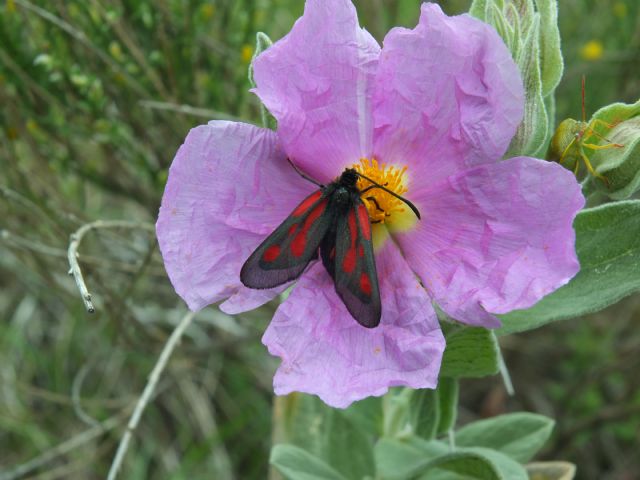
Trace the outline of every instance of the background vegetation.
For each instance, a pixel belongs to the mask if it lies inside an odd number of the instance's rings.
[[[301,0],[5,0],[0,13],[0,479],[104,478],[127,418],[170,331],[186,310],[166,278],[155,240],[144,227],[154,223],[170,161],[190,128],[213,118],[258,122],[258,102],[248,91],[246,72],[257,31],[263,30],[275,40],[287,32],[304,7]],[[463,382],[461,422],[508,411],[526,409],[552,416],[558,421],[553,440],[540,458],[571,460],[579,465],[578,478],[633,479],[640,470],[640,376],[640,297],[635,296],[601,313],[501,339],[517,393],[509,399],[499,378]],[[270,445],[273,360],[258,341],[275,306],[232,318],[211,307],[200,313],[162,378],[155,400],[145,414],[126,461],[123,478],[206,479],[265,478]],[[558,118],[580,117],[580,75],[587,75],[587,114],[613,101],[634,102],[640,95],[640,9],[637,1],[562,0],[559,14],[566,68],[557,96]],[[136,222],[140,228],[91,231],[82,243],[80,259],[98,312],[87,315],[72,279],[67,274],[68,236],[85,223],[100,219],[122,219]],[[392,25],[415,25],[420,0],[358,0],[362,23],[380,40]],[[449,14],[467,10],[469,1],[440,1]]]

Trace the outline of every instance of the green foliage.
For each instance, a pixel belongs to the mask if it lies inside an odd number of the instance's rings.
[[[347,480],[347,478],[363,478],[361,477],[345,477],[332,468],[329,464],[300,448],[292,445],[277,445],[272,449],[270,461],[287,479],[294,480]]]
[[[376,467],[379,478],[386,480],[405,480],[409,479],[440,480],[456,480],[469,479],[486,480],[492,479],[501,480],[515,480],[528,478],[524,467],[514,460],[497,450],[479,447],[469,448],[455,448],[452,452],[443,442],[433,441],[428,442],[414,437],[401,440],[382,439],[376,446]]]
[[[446,348],[444,354],[440,373],[441,377],[481,377],[497,373],[499,369],[499,348],[492,332],[484,328],[455,325],[442,323],[446,341]]]
[[[287,396],[278,398],[276,412],[285,416],[277,421],[282,430],[276,432],[276,439],[278,443],[294,445],[321,459],[346,478],[362,478],[368,475],[373,475],[373,437],[380,429],[377,423],[360,423],[363,417],[374,418],[378,416],[381,420],[380,399],[372,399],[357,403],[345,411],[329,408],[315,396],[295,393]]]
[[[438,434],[444,434],[454,429],[457,418],[458,411],[459,389],[459,385],[457,380],[441,376],[437,390],[439,403],[439,409],[440,415],[437,430]]]
[[[456,445],[463,447],[471,447],[478,446],[495,449],[507,455],[517,462],[527,462],[538,452],[548,439],[554,427],[554,421],[541,415],[523,412],[503,415],[494,418],[478,421],[464,427],[456,432]]]
[[[522,464],[531,459],[548,439],[554,424],[552,420],[540,415],[525,413],[510,414],[471,423],[453,432],[458,402],[458,381],[442,378],[437,390],[417,390],[405,389],[386,395],[383,400],[371,399],[354,405],[344,412],[331,409],[314,397],[296,393],[278,400],[282,410],[288,412],[288,419],[278,424],[285,425],[285,432],[280,432],[279,445],[273,450],[271,463],[288,478],[342,478],[346,479],[379,478],[384,480],[425,479],[440,479],[485,478],[508,479],[527,478]],[[369,424],[368,428],[360,429],[352,420],[354,413],[378,412],[382,405],[382,423],[388,427],[381,429],[375,424]],[[444,433],[456,443],[451,445],[436,439]],[[372,410],[373,400],[378,403]]]
[[[530,309],[517,311],[500,316],[504,326],[496,332],[502,334],[529,330],[554,321],[571,318],[600,310],[611,304],[640,289],[640,277],[638,273],[640,266],[640,200],[608,204],[579,212],[574,225],[576,232],[576,248],[581,267],[580,272],[565,286],[545,297]]]

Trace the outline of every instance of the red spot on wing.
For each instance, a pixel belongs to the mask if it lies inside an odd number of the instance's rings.
[[[288,236],[292,236],[295,233],[298,226],[298,224],[294,224],[289,228],[288,232]]]
[[[277,259],[280,254],[281,248],[277,245],[273,245],[268,248],[265,251],[263,255],[263,260],[266,262],[271,262]]]
[[[307,212],[313,205],[322,195],[322,191],[318,189],[318,191],[312,194],[308,197],[293,211],[292,216],[300,216]]]
[[[354,271],[356,264],[356,240],[357,236],[356,221],[355,215],[353,210],[350,210],[348,214],[348,226],[350,238],[350,245],[343,259],[342,268],[345,273],[350,273]]]
[[[321,215],[324,212],[328,202],[325,200],[316,206],[306,218],[302,227],[291,243],[290,248],[291,252],[294,257],[299,257],[304,254],[307,242],[308,231]]]
[[[372,292],[372,287],[371,282],[369,277],[366,273],[362,273],[360,277],[360,288],[363,293],[368,296],[370,296]]]
[[[355,249],[350,248],[345,255],[342,265],[343,271],[346,273],[352,273],[355,268],[356,262]]]
[[[371,239],[371,226],[370,221],[366,207],[361,204],[358,207],[358,220],[363,237],[366,241]]]

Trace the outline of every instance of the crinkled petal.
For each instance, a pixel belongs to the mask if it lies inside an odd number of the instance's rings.
[[[287,153],[298,166],[321,182],[329,182],[343,172],[344,168],[371,154],[373,129],[370,108],[371,91],[380,48],[370,34],[359,27],[356,11],[350,0],[307,0],[303,16],[295,23],[292,31],[259,56],[254,63],[255,92],[278,121],[278,133]]]
[[[445,343],[429,297],[394,244],[388,242],[376,256],[377,268],[381,288],[382,316],[380,325],[372,329],[363,328],[352,318],[335,292],[333,282],[319,261],[300,280],[287,300],[278,309],[263,338],[263,342],[272,354],[283,358],[274,379],[275,392],[279,395],[299,391],[318,395],[328,405],[344,408],[354,401],[370,396],[381,396],[391,387],[403,385],[415,388],[435,388]]]
[[[230,311],[237,312],[257,306],[269,300],[283,288],[256,293],[244,288],[239,281],[239,272],[243,263],[266,235],[284,220],[301,200],[316,187],[300,178],[288,164],[274,132],[245,124],[228,122],[212,122],[192,129],[176,155],[171,167],[156,227],[158,240],[168,275],[175,289],[193,311],[233,295],[233,299],[227,306]]]
[[[519,72],[506,46],[492,27],[467,15],[447,17],[436,4],[424,4],[418,26],[414,29],[396,28],[390,31],[384,41],[375,84],[373,113],[374,117],[374,153],[379,160],[387,163],[409,165],[409,180],[434,183],[452,174],[473,166],[499,160],[506,150],[522,118],[524,99],[523,87]],[[411,176],[412,172],[427,172],[427,175]]]
[[[487,312],[502,313],[529,307],[546,295],[568,282],[580,270],[575,251],[575,234],[572,224],[576,214],[585,205],[579,184],[571,173],[555,163],[524,157],[517,157],[497,164],[478,167],[456,175],[429,189],[414,192],[422,211],[422,218],[415,229],[395,236],[409,262],[442,308],[455,319],[471,324],[491,327],[500,326],[499,320]]]

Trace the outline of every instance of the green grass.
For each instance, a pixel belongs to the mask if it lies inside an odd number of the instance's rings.
[[[80,247],[82,267],[98,311],[92,316],[85,312],[73,280],[66,273],[69,235],[85,223],[102,218],[154,223],[171,158],[191,127],[215,117],[258,122],[258,102],[249,92],[246,71],[256,31],[263,30],[275,39],[285,34],[302,11],[302,0],[85,0],[6,0],[0,7],[0,327],[0,475],[95,429],[96,422],[110,422],[110,429],[57,455],[19,478],[105,478],[125,422],[166,339],[185,309],[167,280],[154,238],[141,229],[90,232]],[[270,441],[271,379],[276,363],[258,342],[274,306],[231,319],[211,307],[200,314],[172,359],[160,383],[157,396],[146,411],[125,462],[123,478],[210,479],[265,478]],[[560,14],[567,73],[558,91],[558,117],[580,115],[580,74],[587,73],[587,111],[617,100],[635,101],[640,87],[635,67],[640,59],[640,18],[637,2],[627,0],[627,15],[614,15],[608,2],[562,0]],[[391,25],[415,25],[420,1],[360,0],[362,23],[380,40]],[[600,335],[576,321],[571,324],[582,332],[578,347],[561,338],[556,349],[584,350]],[[579,56],[583,45],[594,38],[604,44],[604,57],[589,62]],[[580,416],[602,407],[602,397],[592,393],[579,404]],[[588,355],[567,371],[557,373],[571,379],[585,372]],[[450,14],[465,11],[468,1],[441,2]],[[610,354],[597,358],[605,365],[615,361],[615,341],[605,343]],[[630,433],[621,427],[614,434],[627,446]],[[631,371],[615,381],[629,386]]]

